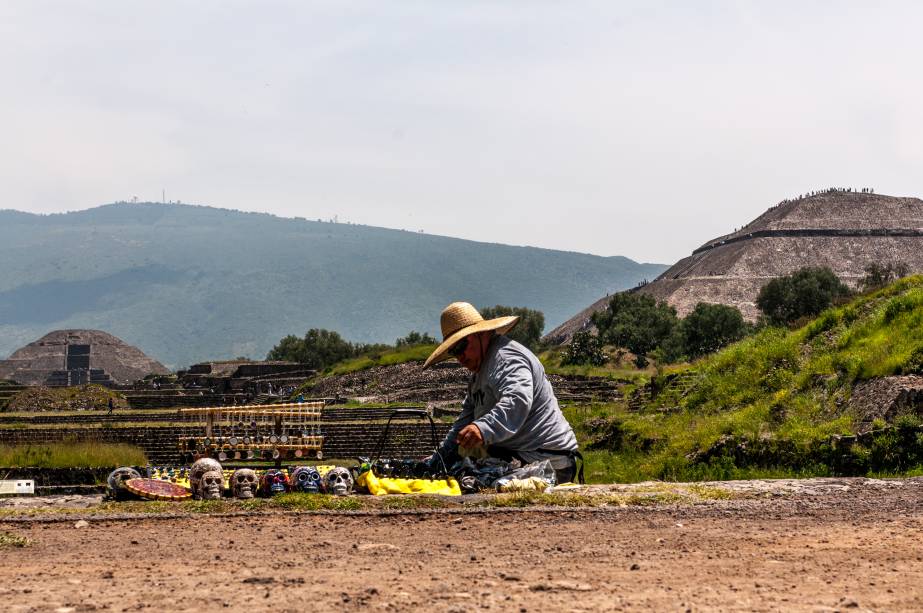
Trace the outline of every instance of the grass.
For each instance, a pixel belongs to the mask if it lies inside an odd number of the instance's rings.
[[[256,514],[267,514],[284,512],[353,511],[418,511],[422,510],[551,507],[574,508],[649,506],[694,504],[709,500],[719,500],[743,497],[743,495],[704,485],[651,484],[632,487],[628,492],[573,490],[548,492],[520,492],[481,496],[469,501],[459,497],[445,497],[428,495],[386,496],[356,496],[340,497],[320,494],[288,493],[269,498],[258,498],[247,500],[224,499],[211,501],[189,500],[179,502],[145,501],[105,502],[86,509],[60,507],[0,508],[0,518],[23,517],[85,516],[89,518],[116,515],[141,515],[190,514],[212,515],[244,512]]]
[[[330,376],[346,374],[370,368],[376,366],[386,366],[400,364],[413,361],[424,361],[438,345],[417,345],[415,346],[395,348],[355,358],[335,364],[324,371],[324,376]]]
[[[144,466],[148,460],[140,448],[125,444],[89,442],[62,442],[49,444],[0,445],[0,467],[27,467],[52,468],[134,466]]]
[[[5,532],[0,532],[0,550],[19,548],[23,548],[31,545],[31,540],[25,537]]]
[[[4,407],[11,412],[22,411],[59,411],[88,410],[107,410],[110,398],[118,408],[126,407],[126,400],[118,393],[100,385],[91,384],[79,386],[54,388],[46,387],[31,387],[23,390],[11,398]]]
[[[923,371],[923,276],[902,279],[885,288],[828,310],[798,329],[768,328],[688,367],[693,377],[689,391],[665,389],[639,413],[629,412],[624,403],[568,409],[568,416],[582,442],[590,442],[600,450],[587,453],[588,476],[595,481],[626,482],[653,479],[676,481],[782,477],[825,476],[840,470],[825,459],[823,446],[833,435],[853,434],[857,425],[848,404],[855,383],[871,378]],[[851,470],[861,474],[870,471],[889,471],[901,454],[889,453],[883,440],[876,449],[858,450]],[[731,454],[699,460],[695,459],[730,436],[767,456],[742,463]],[[901,470],[916,470],[911,464]]]

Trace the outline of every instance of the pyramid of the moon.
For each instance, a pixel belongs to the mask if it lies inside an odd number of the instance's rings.
[[[6,360],[0,361],[0,379],[8,379],[29,385],[75,385],[91,383],[130,383],[151,374],[169,374],[169,370],[160,363],[146,356],[143,352],[108,333],[94,330],[59,330],[50,333],[16,351]]]
[[[883,265],[903,263],[913,273],[923,272],[923,200],[843,190],[831,190],[825,192],[779,203],[736,232],[710,240],[674,265],[649,284],[632,290],[648,294],[673,306],[680,317],[685,316],[700,302],[726,304],[739,308],[746,319],[755,320],[759,314],[755,301],[760,289],[771,279],[789,274],[805,266],[827,266],[844,282],[854,288],[865,275],[865,268],[872,263]],[[603,297],[548,334],[544,339],[557,343],[566,342],[575,332],[592,327],[590,316],[607,307],[609,297]]]

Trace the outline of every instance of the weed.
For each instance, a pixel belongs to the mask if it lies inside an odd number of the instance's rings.
[[[51,468],[132,466],[144,466],[148,461],[142,449],[131,445],[118,443],[104,443],[92,441],[76,442],[71,440],[57,443],[40,444],[0,445],[0,466],[9,467],[28,467]]]
[[[5,532],[0,532],[0,549],[22,548],[31,545],[31,540],[25,537]]]

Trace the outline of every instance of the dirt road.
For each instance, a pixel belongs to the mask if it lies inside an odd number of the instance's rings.
[[[2,523],[0,531],[32,539],[30,547],[0,550],[0,601],[6,611],[168,610],[173,611],[236,610],[259,611],[351,610],[502,611],[716,610],[886,611],[923,609],[923,479],[881,482],[845,481],[842,487],[769,491],[759,497],[674,507],[634,507],[592,510],[462,512],[374,516],[287,515],[118,521],[90,520],[88,527],[76,528],[73,523]]]

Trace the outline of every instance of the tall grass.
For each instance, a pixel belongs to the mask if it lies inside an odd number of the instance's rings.
[[[881,290],[857,298],[849,304],[830,309],[797,330],[768,328],[692,365],[693,385],[686,395],[668,388],[639,413],[629,413],[623,403],[568,414],[582,442],[603,439],[602,450],[588,453],[588,470],[594,479],[628,481],[647,479],[690,480],[777,476],[829,475],[829,466],[781,462],[779,466],[759,468],[737,467],[727,457],[704,464],[693,460],[697,452],[708,449],[725,436],[752,441],[785,440],[791,448],[805,450],[836,434],[853,434],[857,425],[848,405],[855,383],[871,378],[923,371],[923,276],[902,279]],[[602,412],[608,421],[605,431],[591,427]]]
[[[0,466],[5,467],[72,468],[130,466],[142,466],[147,464],[147,458],[140,448],[126,444],[90,442],[62,442],[60,443],[11,445],[0,445]]]

